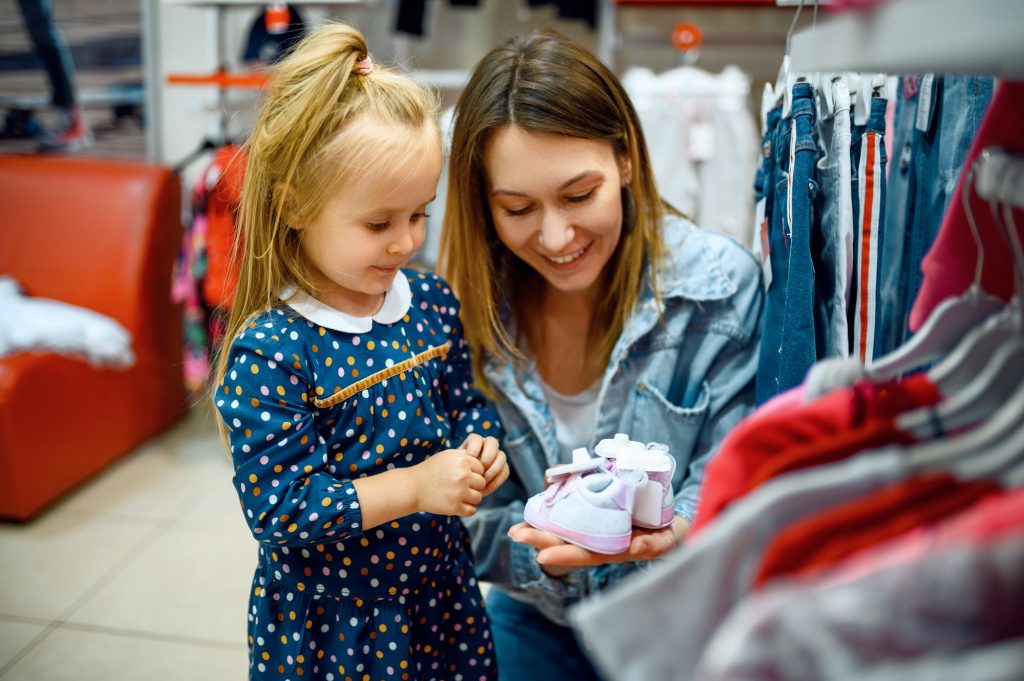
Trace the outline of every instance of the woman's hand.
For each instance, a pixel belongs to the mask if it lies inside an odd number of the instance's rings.
[[[600,554],[566,542],[551,533],[538,529],[524,522],[513,526],[508,533],[512,540],[530,545],[538,549],[537,561],[545,572],[552,576],[561,576],[579,568],[615,563],[652,560],[664,555],[682,543],[690,528],[689,523],[678,515],[670,526],[659,529],[634,528],[631,543],[626,551],[616,554]]]
[[[472,456],[478,459],[485,469],[483,474],[486,484],[482,492],[483,496],[487,496],[493,492],[505,482],[509,476],[509,470],[505,453],[499,449],[499,441],[493,437],[483,437],[478,434],[474,433],[469,435],[460,447]]]
[[[415,476],[416,502],[417,510],[442,515],[470,516],[474,514],[477,506],[483,498],[482,492],[485,488],[484,466],[476,457],[469,455],[464,449],[450,449],[435,453],[424,461],[411,468]]]

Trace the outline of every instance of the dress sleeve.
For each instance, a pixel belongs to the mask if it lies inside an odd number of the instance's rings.
[[[246,521],[256,540],[274,545],[297,546],[339,541],[362,534],[361,510],[352,480],[336,477],[326,442],[318,435],[308,397],[312,389],[305,360],[274,340],[272,324],[250,326],[235,339],[230,348],[226,373],[214,402],[228,430],[231,454],[235,469],[233,480]]]
[[[464,338],[462,326],[458,315],[460,307],[459,302],[444,281],[438,278],[445,296],[444,304],[439,308],[443,319],[444,329],[452,343],[446,363],[442,397],[452,428],[452,443],[454,447],[462,443],[469,434],[476,433],[484,437],[491,436],[502,439],[503,432],[496,410],[474,385],[470,347]]]

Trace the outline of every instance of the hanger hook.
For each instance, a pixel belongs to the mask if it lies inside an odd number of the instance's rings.
[[[968,170],[962,189],[961,201],[977,251],[976,267],[974,277],[974,286],[980,286],[984,262],[984,248],[970,201],[972,188],[977,177],[978,165],[984,161],[986,150],[982,152],[982,157],[975,161]]]
[[[790,48],[792,35],[794,31],[802,9],[805,3],[805,0],[800,0],[798,7],[787,33],[786,40],[786,53],[788,56],[791,52]],[[815,9],[817,6],[817,0],[815,0]]]
[[[1015,271],[1015,297],[1019,299],[1024,295],[1024,252],[1019,238],[1019,234],[1013,214],[1013,206],[1007,202],[1002,205],[1002,212],[1004,220],[1003,225],[1006,229],[1011,241],[1011,245],[1013,252],[1013,263]]]
[[[1002,232],[1002,236],[1010,250],[1014,269],[1014,284],[1015,294],[1020,295],[1024,290],[1024,256],[1012,211],[1011,199],[1014,195],[1013,187],[1019,173],[1017,166],[1007,152],[997,148],[985,148],[978,156],[979,178],[983,170],[986,177],[986,198],[995,226]],[[1003,209],[1000,214],[999,207]]]

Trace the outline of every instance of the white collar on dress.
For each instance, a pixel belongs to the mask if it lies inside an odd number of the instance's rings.
[[[324,327],[347,333],[365,333],[371,331],[373,322],[381,324],[392,324],[401,320],[409,310],[412,300],[411,290],[406,275],[399,269],[385,295],[383,305],[374,315],[363,317],[352,316],[327,305],[294,286],[288,286],[280,293],[280,298],[305,318]]]

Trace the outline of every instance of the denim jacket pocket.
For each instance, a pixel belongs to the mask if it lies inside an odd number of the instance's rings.
[[[667,444],[677,459],[677,470],[685,470],[690,453],[694,451],[695,445],[707,416],[710,400],[709,383],[704,379],[692,405],[684,406],[672,404],[660,390],[641,379],[637,385],[635,393],[636,404],[630,434],[632,438],[646,442],[656,441]]]

